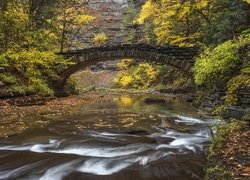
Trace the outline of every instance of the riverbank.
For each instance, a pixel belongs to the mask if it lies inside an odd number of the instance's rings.
[[[246,180],[250,178],[250,144],[249,140],[250,134],[250,124],[246,122],[232,121],[234,122],[225,122],[217,126],[217,131],[213,139],[208,152],[208,167],[206,176],[206,180],[216,180],[214,179],[229,180],[233,179],[240,180]]]
[[[71,108],[73,114],[76,110],[74,108],[82,104],[95,103],[100,103],[104,102],[113,101],[109,94],[105,94],[97,93],[96,94],[90,93],[86,93],[81,95],[73,95],[66,97],[61,98],[47,97],[32,96],[7,99],[0,100],[0,120],[1,118],[0,127],[0,138],[8,137],[12,135],[18,134],[22,132],[30,127],[42,127],[44,126],[49,122],[43,117],[48,116],[52,117],[66,114],[65,115],[70,113]],[[33,119],[33,117],[40,117],[39,120]],[[33,104],[30,103],[33,102]]]

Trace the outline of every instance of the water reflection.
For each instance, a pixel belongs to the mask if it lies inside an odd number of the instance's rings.
[[[50,122],[47,127],[28,130],[21,134],[1,141],[0,146],[0,179],[70,179],[153,179],[175,179],[179,180],[192,179],[203,179],[205,160],[204,153],[210,142],[211,131],[209,126],[214,123],[214,120],[200,119],[196,112],[195,108],[177,99],[162,97],[167,99],[165,104],[145,104],[145,96],[129,95],[114,95],[114,101],[110,103],[104,103],[83,105],[73,108],[69,108],[72,114],[67,116],[58,116],[51,121],[48,116],[46,120]]]

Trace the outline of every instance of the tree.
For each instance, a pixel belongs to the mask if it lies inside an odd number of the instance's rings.
[[[238,36],[241,32],[245,30],[249,27],[250,23],[249,15],[250,11],[250,5],[245,2],[242,0],[215,0],[211,2],[210,15],[210,22],[206,24],[205,25],[203,29],[204,37],[204,41],[207,45],[208,44],[216,45],[231,39]]]
[[[90,23],[95,19],[93,16],[89,15],[88,9],[85,5],[88,0],[60,0],[56,5],[56,15],[54,19],[52,20],[52,24],[54,24],[57,29],[57,31],[59,36],[60,52],[64,51],[65,48],[69,49],[75,46],[81,46],[75,42],[77,36],[82,28]]]
[[[52,80],[57,78],[58,66],[65,66],[68,64],[64,59],[53,52],[55,43],[54,42],[56,35],[53,28],[47,23],[48,13],[43,11],[47,8],[38,7],[42,12],[37,14],[38,9],[35,8],[32,0],[17,0],[7,1],[1,3],[0,18],[0,41],[3,42],[0,47],[0,81],[4,83],[5,87],[10,90],[14,90],[20,92],[29,92],[45,94],[49,94],[53,93],[49,83]]]
[[[131,3],[127,9],[125,10],[122,21],[122,28],[124,35],[125,33],[124,41],[127,43],[133,43],[135,42],[137,38],[136,36],[137,30],[137,26],[135,22],[138,13],[134,3]]]
[[[157,44],[157,39],[155,38],[157,38],[154,32],[155,27],[154,23],[150,22],[152,21],[147,21],[146,23],[145,21],[145,26],[143,31],[144,33],[144,35],[148,44],[153,44],[153,45]]]
[[[30,9],[33,1],[25,0],[19,0],[7,1],[7,0],[2,4],[4,8],[1,8],[0,15],[1,19],[0,30],[0,41],[3,42],[1,46],[1,51],[6,51],[10,48],[24,48],[28,49],[30,48],[47,49],[51,49],[51,44],[52,46],[55,39],[55,35],[49,25],[46,21],[46,19],[40,19],[38,24],[34,19],[38,18]]]
[[[154,32],[157,38],[158,44],[163,45],[195,46],[201,43],[209,44],[213,44],[215,45],[230,39],[238,34],[249,26],[249,4],[248,4],[242,0],[199,0],[195,1],[191,0],[178,0],[174,1],[168,0],[161,0],[157,1],[153,0],[148,0],[143,6],[137,21],[140,24],[144,24],[148,22],[153,22],[155,26]]]
[[[138,24],[144,24],[150,21],[154,23],[156,27],[154,31],[157,37],[158,44],[163,45],[167,45],[165,44],[171,45],[190,46],[194,46],[198,40],[199,42],[201,38],[200,28],[201,29],[204,20],[200,17],[203,16],[209,19],[208,14],[208,3],[205,2],[205,0],[193,1],[181,0],[173,1],[167,0],[163,0],[157,1],[149,0],[143,7],[138,20]]]

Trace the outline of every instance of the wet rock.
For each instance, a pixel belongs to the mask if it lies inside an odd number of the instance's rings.
[[[203,107],[204,110],[208,112],[213,112],[214,110],[214,108],[210,106],[211,107],[208,106]]]
[[[193,97],[187,97],[186,100],[186,102],[193,102],[194,98],[193,100]]]
[[[165,99],[155,98],[146,98],[145,101],[145,103],[149,103],[147,104],[154,103],[166,103],[166,100]]]
[[[132,131],[128,131],[125,133],[132,135],[149,135],[150,133],[145,130],[130,130]]]
[[[240,120],[241,119],[247,114],[247,110],[242,108],[243,107],[237,106],[231,106],[229,107],[224,111],[221,113],[221,116],[226,119],[227,119],[231,118]]]

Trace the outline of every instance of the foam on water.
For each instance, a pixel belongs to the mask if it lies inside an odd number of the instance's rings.
[[[153,161],[155,161],[159,159],[161,159],[167,156],[173,155],[175,153],[169,152],[170,153],[158,152],[156,151],[145,156],[131,157],[127,157],[112,159],[107,158],[103,159],[96,158],[92,158],[84,162],[84,164],[78,168],[78,171],[88,173],[99,175],[110,175],[116,173],[137,163],[142,166],[144,166],[148,164]]]
[[[188,125],[201,124],[212,124],[216,122],[216,119],[211,119],[203,120],[187,116],[177,115],[175,116],[179,119],[176,119],[175,122],[179,123],[183,123]]]
[[[104,157],[108,158],[115,157],[125,156],[142,152],[153,149],[153,146],[150,146],[146,144],[130,144],[126,146],[116,147],[102,147],[94,146],[96,147],[88,146],[74,146],[66,147],[62,149],[59,148],[60,143],[56,141],[55,143],[43,144],[39,144],[23,146],[4,146],[0,147],[0,150],[19,151],[30,151],[38,153],[43,153],[50,152],[48,153],[67,154],[73,154],[82,156],[99,157]]]
[[[2,146],[0,147],[0,151],[9,151],[7,150],[12,151],[27,151],[31,149],[32,145],[24,146],[10,145],[12,146]]]
[[[66,175],[74,170],[74,166],[78,164],[76,163],[78,163],[80,162],[76,160],[76,161],[69,162],[55,167],[51,168],[46,171],[43,176],[38,179],[40,180],[60,180]]]
[[[87,160],[83,165],[78,168],[78,171],[88,173],[99,175],[110,175],[120,171],[125,168],[133,164],[132,163],[124,162],[122,162],[122,161],[114,163],[114,161],[109,159],[99,160],[101,159],[89,159],[91,160]]]
[[[40,162],[38,162],[30,164],[24,165],[20,167],[13,170],[7,171],[1,171],[0,174],[0,180],[13,179],[19,175],[25,173],[25,172],[29,172],[31,168],[33,168],[38,166],[43,163],[42,162],[41,160]]]
[[[177,115],[178,119],[175,120],[175,122],[180,122],[190,124],[204,124],[205,122],[206,121],[202,121],[202,120],[191,117],[181,116],[182,115]]]
[[[211,132],[208,127],[213,120],[205,120],[189,117],[189,113],[181,112],[185,116],[177,114],[182,108],[175,111],[168,110],[165,105],[161,108],[157,105],[152,106],[153,110],[146,112],[148,108],[141,107],[139,113],[127,116],[127,108],[125,113],[118,109],[110,113],[110,108],[108,104],[107,109],[96,110],[86,115],[71,117],[65,121],[48,124],[49,128],[53,128],[52,134],[48,136],[48,130],[41,129],[40,133],[36,134],[33,130],[25,132],[21,137],[12,137],[1,142],[0,149],[0,179],[26,179],[55,180],[79,178],[101,178],[101,176],[110,176],[110,180],[115,178],[111,175],[119,172],[119,177],[126,179],[134,178],[141,179],[147,177],[150,179],[178,179],[193,178],[192,173],[197,174],[202,180],[202,170],[204,165],[199,158],[204,156],[203,149],[207,146],[211,136]],[[110,130],[106,127],[99,127],[93,128],[89,123],[101,123],[107,120],[110,124],[119,122],[117,126],[112,127]],[[66,130],[73,131],[78,123],[83,125],[87,129],[77,129],[76,133],[67,134]],[[135,123],[133,126],[126,127],[120,122],[130,122],[131,117]],[[42,159],[42,164],[33,163]],[[23,153],[18,151],[29,151]],[[159,111],[163,112],[159,115]],[[47,137],[47,141],[43,140]]]
[[[138,146],[130,145],[128,146],[120,147],[116,148],[98,147],[71,147],[60,150],[46,151],[49,152],[67,154],[74,154],[83,156],[100,157],[115,157],[124,156],[141,152],[146,151],[149,149],[146,147]]]

